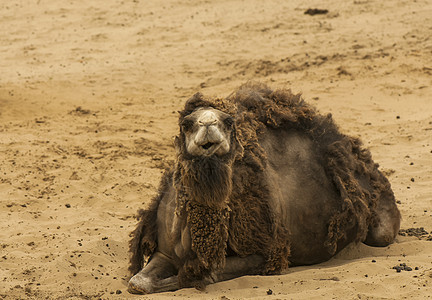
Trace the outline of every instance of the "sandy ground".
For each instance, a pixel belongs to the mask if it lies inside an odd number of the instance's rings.
[[[134,215],[155,193],[162,171],[174,159],[173,138],[176,133],[177,112],[189,96],[198,91],[211,95],[226,96],[236,87],[250,79],[262,81],[274,87],[290,87],[323,112],[331,112],[344,132],[361,137],[391,181],[403,218],[402,229],[423,228],[398,237],[396,243],[386,248],[353,245],[328,262],[312,266],[291,268],[282,276],[245,277],[209,286],[206,292],[188,289],[148,297],[152,299],[188,298],[229,299],[331,299],[422,299],[432,296],[432,133],[432,1],[408,0],[251,1],[112,0],[63,1],[45,0],[31,1],[9,0],[0,5],[0,298],[47,298],[51,299],[82,298],[141,298],[127,293],[128,237],[136,222]],[[328,14],[311,16],[303,13],[308,8],[328,9]],[[412,271],[392,269],[399,264],[406,264]]]

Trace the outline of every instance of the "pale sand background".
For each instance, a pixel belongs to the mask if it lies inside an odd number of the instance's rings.
[[[173,161],[172,140],[176,133],[177,114],[188,97],[198,91],[211,95],[225,96],[242,83],[250,79],[262,81],[274,87],[291,87],[324,112],[331,112],[344,132],[361,137],[390,179],[403,217],[402,228],[419,227],[432,232],[432,2],[423,0],[295,1],[185,1],[127,0],[28,1],[10,0],[0,5],[0,298],[137,298],[126,291],[129,235],[136,222],[133,216],[137,209],[144,206],[155,193],[162,170]],[[205,293],[190,289],[148,297],[152,299],[168,299],[174,297],[225,299],[255,298],[260,299],[349,299],[426,298],[432,295],[432,243],[425,234],[422,239],[398,236],[396,243],[386,248],[373,248],[363,245],[353,246],[328,262],[314,266],[291,268],[285,275],[268,277],[246,277],[210,286]],[[302,13],[308,8],[327,8],[328,15],[309,16]],[[404,262],[414,270],[397,272],[392,267]],[[266,295],[270,288],[274,295]]]

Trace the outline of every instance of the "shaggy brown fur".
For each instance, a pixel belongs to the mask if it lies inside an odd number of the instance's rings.
[[[368,227],[377,223],[375,212],[376,201],[382,194],[391,191],[390,184],[378,169],[378,165],[373,162],[369,150],[362,149],[360,140],[341,134],[333,121],[330,114],[323,116],[301,99],[301,95],[294,95],[288,90],[279,90],[273,91],[264,85],[252,83],[244,85],[234,94],[229,97],[230,101],[237,104],[239,117],[240,139],[245,146],[245,156],[249,154],[252,158],[244,160],[254,163],[249,163],[252,168],[259,169],[265,159],[257,142],[258,136],[264,127],[295,129],[309,134],[319,153],[324,153],[322,159],[327,173],[333,180],[343,200],[341,211],[333,216],[329,224],[327,246],[329,253],[335,254],[338,241],[345,238],[346,233],[351,231],[352,227],[359,226],[355,241],[363,241],[366,237]],[[370,193],[367,186],[363,186],[355,177],[359,174],[369,175],[374,193]],[[385,198],[391,202],[395,202],[392,192],[390,196]],[[252,145],[247,146],[248,141],[252,141]],[[240,125],[247,123],[246,127]]]
[[[265,152],[258,142],[266,128],[296,130],[307,134],[314,143],[327,176],[331,178],[341,198],[340,209],[329,219],[326,247],[330,255],[340,250],[338,244],[348,239],[347,233],[355,232],[355,237],[350,240],[364,241],[369,228],[378,222],[375,211],[377,199],[386,193],[386,201],[392,204],[395,200],[388,181],[379,171],[368,150],[363,149],[359,140],[340,133],[330,115],[322,116],[302,100],[300,95],[294,95],[288,90],[272,90],[263,84],[247,83],[226,99],[206,99],[199,93],[186,102],[184,110],[180,112],[180,134],[176,142],[178,156],[175,168],[164,175],[159,193],[148,210],[139,212],[140,220],[129,246],[132,254],[130,271],[135,274],[142,268],[144,261],[142,257],[152,255],[157,245],[155,222],[158,202],[167,185],[172,184],[177,189],[177,214],[186,216],[191,232],[192,242],[191,253],[182,259],[179,276],[183,286],[199,283],[214,270],[223,267],[228,248],[241,257],[253,254],[260,254],[266,259],[263,274],[277,273],[288,267],[290,254],[288,229],[281,225],[268,203],[270,193],[264,179],[264,171],[267,161]],[[231,151],[220,159],[191,157],[185,150],[182,120],[199,107],[212,107],[235,117],[236,127],[231,138]],[[357,178],[360,173],[367,177],[368,182],[360,182]]]
[[[245,256],[256,253],[261,254],[266,258],[266,266],[263,274],[277,273],[288,266],[289,248],[289,243],[286,232],[279,227],[266,200],[270,195],[263,181],[262,166],[265,162],[263,151],[258,144],[258,139],[256,135],[257,125],[255,118],[245,116],[245,122],[237,122],[238,128],[233,134],[239,133],[240,142],[242,147],[236,147],[245,149],[243,156],[236,160],[234,167],[232,167],[235,151],[229,152],[228,156],[221,159],[230,169],[234,169],[234,176],[225,177],[230,180],[233,178],[235,182],[235,188],[231,194],[231,184],[213,185],[219,194],[221,190],[229,192],[226,199],[231,212],[231,217],[229,225],[230,247],[240,256]],[[185,111],[181,112],[180,124],[184,117],[199,107],[211,107],[231,114],[237,110],[233,105],[237,106],[240,102],[205,99],[201,94],[197,94],[187,102]],[[200,198],[201,186],[206,186],[213,183],[213,177],[201,176],[192,176],[197,179],[196,188],[184,183],[185,178],[182,174],[183,185],[190,187],[190,191],[197,191],[196,196],[191,196],[189,201],[195,201]],[[213,220],[208,217],[206,222],[202,222],[203,227],[199,229],[199,233],[191,230],[193,236],[205,236],[204,232],[207,232],[220,217],[215,212]],[[208,161],[214,158],[190,158],[183,148],[179,156],[179,162],[190,165],[190,160]],[[195,244],[202,249],[197,251],[210,255],[207,244],[196,239]],[[224,259],[226,246],[220,248],[218,262]],[[188,167],[187,169],[193,172],[204,172],[202,167],[198,165],[198,168]],[[184,145],[181,133],[178,148]],[[237,138],[232,136],[233,144],[237,143]],[[204,212],[196,215],[199,216],[205,214]],[[206,199],[213,199],[209,195]],[[205,172],[207,174],[214,172]]]

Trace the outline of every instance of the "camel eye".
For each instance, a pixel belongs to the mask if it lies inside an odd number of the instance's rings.
[[[223,121],[226,127],[230,129],[230,127],[231,129],[234,123],[234,119],[231,117],[226,117],[228,118],[224,119],[224,121]]]
[[[194,121],[193,121],[189,119],[184,119],[181,123],[181,125],[183,129],[183,131],[185,131],[186,132],[191,130],[194,124]]]

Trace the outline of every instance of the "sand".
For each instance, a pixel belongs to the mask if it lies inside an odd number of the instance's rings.
[[[274,87],[286,87],[300,93],[323,113],[331,112],[344,133],[361,137],[391,182],[403,217],[401,229],[425,228],[398,236],[395,243],[385,249],[353,244],[329,261],[318,265],[292,268],[279,276],[249,276],[209,286],[205,292],[189,289],[147,297],[153,299],[189,298],[194,299],[402,299],[424,299],[432,296],[432,219],[432,2],[427,0],[291,1],[190,1],[170,0],[99,1],[9,0],[0,5],[0,298],[98,299],[142,299],[127,292],[129,234],[136,224],[135,212],[146,205],[155,193],[164,168],[172,164],[174,157],[173,138],[177,132],[177,112],[191,95],[199,91],[207,95],[226,96],[247,80],[262,81]],[[315,16],[303,14],[309,8],[327,9],[329,13]],[[401,264],[411,267],[398,272],[392,268]]]

